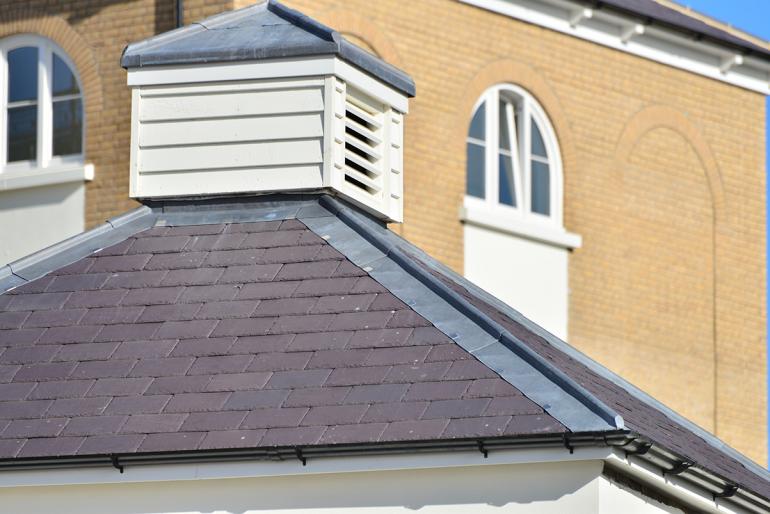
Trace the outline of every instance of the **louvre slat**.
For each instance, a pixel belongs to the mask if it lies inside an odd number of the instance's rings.
[[[365,169],[369,172],[376,176],[381,175],[381,170],[370,162],[356,154],[347,149],[345,151],[345,159],[348,160]]]
[[[350,129],[359,135],[371,141],[375,144],[379,144],[382,142],[381,138],[377,137],[374,132],[370,131],[369,129],[358,123],[346,116],[345,123],[346,127]]]
[[[372,189],[375,193],[379,193],[383,188],[377,183],[364,174],[348,166],[345,166],[345,175],[346,175]]]
[[[373,149],[372,146],[365,143],[349,135],[345,135],[345,144],[353,146],[358,149],[375,159],[379,160],[382,156],[381,154]]]

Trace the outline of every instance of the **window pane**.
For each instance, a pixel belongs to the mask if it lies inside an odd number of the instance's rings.
[[[513,169],[513,161],[511,156],[499,153],[499,202],[503,204],[516,207],[516,193]]]
[[[37,96],[38,68],[38,49],[35,47],[23,47],[9,51],[7,56],[8,60],[9,84],[9,92],[8,101],[12,102],[24,100],[36,100]]]
[[[471,196],[482,198],[485,196],[485,150],[484,146],[472,143],[467,143],[467,160],[466,193]]]
[[[531,120],[531,151],[532,155],[539,156],[544,158],[548,157],[543,139],[540,131],[537,125],[534,120]]]
[[[59,101],[53,103],[53,156],[77,154],[81,153],[82,149],[82,103],[80,99],[75,99],[71,100]]]
[[[8,109],[8,152],[7,161],[10,162],[30,160],[36,159],[37,114],[37,106],[33,105]]]
[[[475,112],[471,122],[468,137],[480,140],[485,140],[485,115],[486,107],[485,103],[482,103]]]
[[[500,149],[511,151],[511,137],[509,129],[509,123],[507,107],[508,103],[501,101],[499,103],[499,145]]]
[[[53,96],[76,94],[80,92],[74,75],[65,62],[55,54],[53,54],[53,88],[52,92]]]
[[[550,216],[550,174],[549,165],[533,160],[531,163],[531,185],[532,183],[531,194],[532,199],[531,206],[532,212]]]

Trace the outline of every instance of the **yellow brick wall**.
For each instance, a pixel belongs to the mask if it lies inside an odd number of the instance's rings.
[[[462,271],[462,227],[457,217],[464,193],[464,140],[472,106],[483,90],[498,82],[514,82],[528,89],[546,109],[559,138],[565,170],[565,226],[583,236],[584,246],[570,255],[570,342],[759,461],[766,462],[765,328],[764,101],[760,95],[449,0],[343,0],[285,0],[288,4],[345,32],[413,75],[419,89],[406,124],[405,167],[405,222],[399,232],[457,270]],[[170,0],[33,0],[5,1],[0,10],[0,36],[33,31],[52,38],[74,58],[83,79],[86,102],[86,159],[95,164],[96,178],[87,188],[87,226],[91,226],[136,204],[127,198],[130,118],[130,96],[118,58],[125,44],[173,27],[175,3]],[[232,6],[230,0],[184,0],[186,24]]]

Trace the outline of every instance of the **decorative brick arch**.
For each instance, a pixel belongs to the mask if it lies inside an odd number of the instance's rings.
[[[319,21],[346,35],[351,35],[365,43],[382,59],[392,65],[401,68],[402,64],[398,51],[386,33],[379,27],[367,19],[351,11],[341,8],[335,8],[318,14]]]
[[[704,170],[710,193],[714,211],[715,221],[724,221],[727,214],[725,203],[726,199],[718,163],[706,139],[694,123],[683,113],[671,107],[659,105],[644,108],[633,115],[626,125],[617,143],[614,155],[615,168],[619,173],[624,169],[634,148],[644,135],[657,128],[667,128],[682,136],[689,144],[697,156]]]
[[[561,154],[565,192],[570,169],[575,169],[577,157],[572,132],[566,115],[556,94],[545,78],[529,65],[513,60],[500,60],[488,64],[476,73],[465,89],[457,110],[457,120],[453,143],[455,148],[464,148],[468,129],[475,104],[485,91],[494,85],[508,83],[517,85],[526,90],[538,101],[549,118],[557,137]]]
[[[98,64],[89,44],[85,39],[62,18],[57,16],[48,16],[40,17],[38,13],[27,12],[10,17],[0,14],[0,39],[17,34],[29,34],[45,37],[57,44],[75,64],[83,90],[86,130],[95,121],[95,117],[102,110],[103,102],[102,85],[98,70]]]

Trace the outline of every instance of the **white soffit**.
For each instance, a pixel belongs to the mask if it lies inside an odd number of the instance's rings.
[[[770,63],[754,57],[743,55],[737,50],[709,42],[693,40],[675,31],[654,25],[642,25],[639,20],[598,9],[592,9],[564,0],[458,0],[458,1],[599,44],[760,93],[766,95],[770,94]]]

